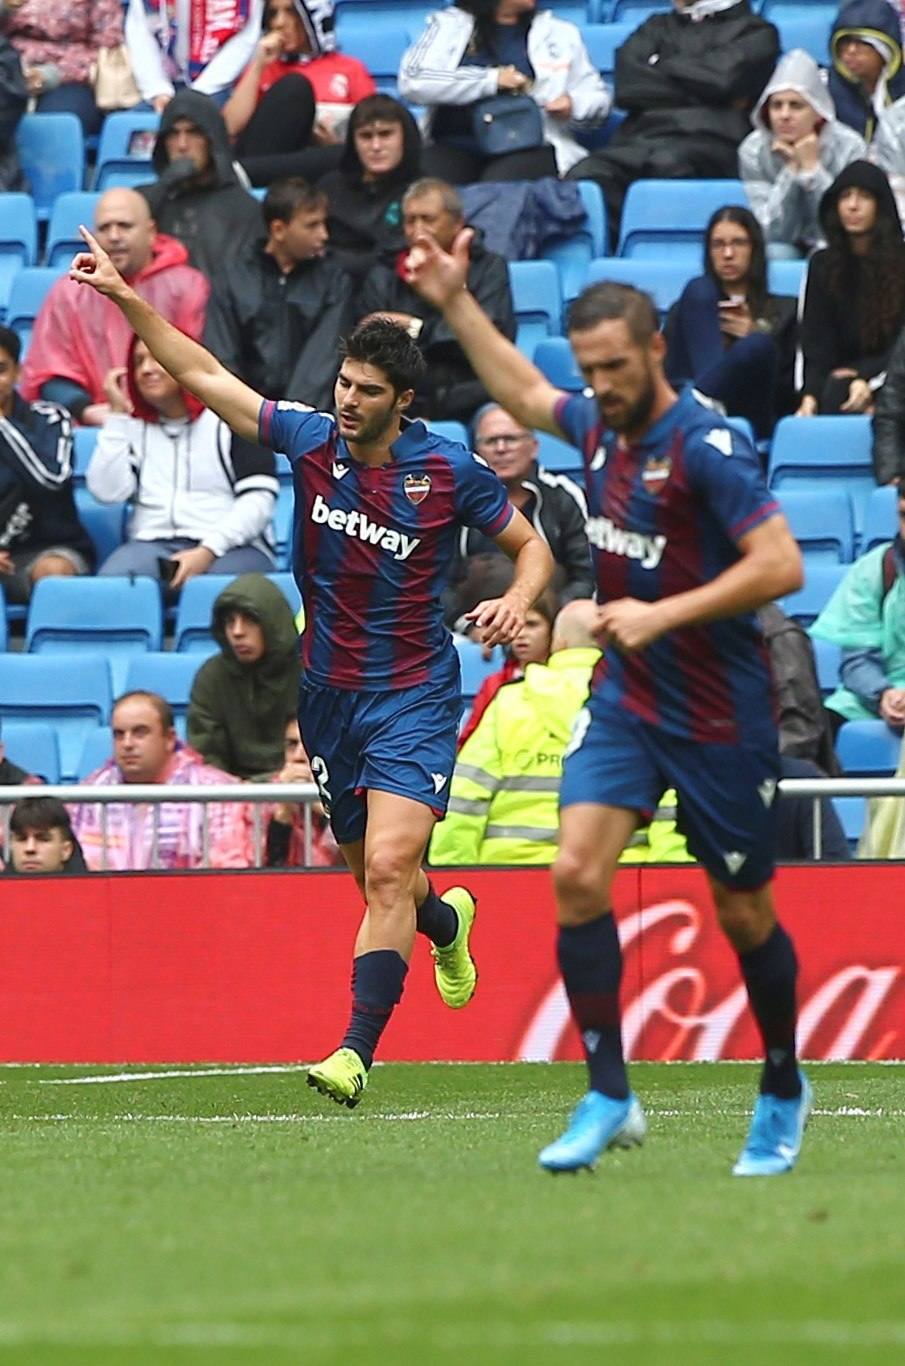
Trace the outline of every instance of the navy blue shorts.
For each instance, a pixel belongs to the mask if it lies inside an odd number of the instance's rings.
[[[363,838],[366,819],[365,791],[375,789],[407,797],[431,808],[439,819],[445,815],[455,758],[458,725],[461,712],[461,695],[429,684],[393,692],[352,692],[302,682],[299,697],[299,726],[324,808],[338,843],[351,843]]]
[[[768,881],[774,872],[779,768],[778,749],[766,730],[765,740],[737,745],[709,744],[674,736],[609,703],[603,708],[595,694],[578,716],[564,761],[560,806],[591,803],[637,810],[648,820],[666,789],[674,786],[678,795],[678,827],[686,839],[690,853],[721,883],[735,889],[754,889]]]

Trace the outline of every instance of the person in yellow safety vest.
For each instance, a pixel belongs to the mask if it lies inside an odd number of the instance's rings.
[[[549,663],[528,665],[523,679],[507,683],[499,690],[456,759],[447,816],[435,829],[428,858],[433,865],[484,864],[551,864],[557,852],[559,792],[563,759],[577,715],[588,697],[591,675],[602,654],[593,633],[597,620],[597,606],[586,598],[565,605],[555,619]],[[624,856],[625,862],[692,862],[683,838],[675,829],[675,793],[666,793],[652,825],[639,832]]]

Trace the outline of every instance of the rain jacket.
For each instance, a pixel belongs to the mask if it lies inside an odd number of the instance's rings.
[[[871,143],[888,106],[905,94],[905,71],[903,67],[900,19],[888,0],[850,0],[840,10],[833,24],[830,45],[832,64],[828,78],[828,87],[835,106],[837,118],[862,135],[867,143]],[[839,54],[840,45],[846,37],[854,37],[873,46],[885,57],[885,69],[871,98],[858,81],[852,77],[842,63]]]
[[[478,726],[457,756],[447,816],[436,828],[430,846],[431,864],[550,864],[558,849],[559,794],[563,758],[578,712],[588,697],[591,675],[601,656],[597,649],[573,648],[555,652],[546,665],[528,664],[524,679],[505,684],[492,700]],[[676,834],[672,817],[652,822],[648,837],[627,853],[627,861],[688,861],[684,840]]]
[[[752,113],[753,130],[739,147],[739,169],[752,208],[768,241],[796,244],[806,252],[820,241],[819,206],[821,197],[841,170],[852,161],[866,157],[866,145],[862,137],[851,128],[836,121],[833,105],[815,60],[802,49],[795,49],[782,57]],[[807,172],[792,169],[784,157],[772,149],[775,138],[769,127],[767,103],[772,94],[790,90],[798,94],[821,117],[818,126],[819,160],[815,169]]]
[[[177,797],[156,807],[147,804],[113,803],[106,806],[106,841],[101,805],[79,802],[69,808],[73,831],[81,845],[89,869],[126,870],[213,868],[243,868],[253,866],[254,860],[252,815],[246,802],[180,803]],[[238,783],[238,779],[204,763],[200,755],[179,741],[160,786],[209,786]],[[120,784],[125,780],[113,758],[83,780],[87,785],[108,786]],[[208,818],[207,844],[208,856],[205,861],[204,811]],[[159,831],[154,839],[154,812],[159,810]]]
[[[233,164],[233,153],[223,117],[213,100],[190,89],[178,92],[163,112],[151,160],[159,178],[156,182],[136,187],[145,195],[158,228],[181,240],[188,252],[192,263],[211,280],[222,272],[224,261],[250,238],[260,235],[260,205],[244,187]],[[181,159],[171,163],[166,147],[166,138],[178,119],[187,119],[206,136],[210,153],[209,167],[200,174],[191,162]]]
[[[905,566],[901,542],[897,539],[895,543],[895,578],[887,591],[883,562],[890,543],[876,546],[852,564],[810,629],[813,635],[832,641],[844,649],[840,670],[843,685],[827,698],[825,705],[847,720],[877,718],[881,693],[888,687],[905,688]]]
[[[26,400],[57,397],[52,389],[55,380],[63,380],[80,388],[86,396],[81,404],[66,403],[77,417],[86,404],[105,403],[104,380],[110,368],[124,366],[134,332],[116,305],[109,299],[80,286],[64,275],[53,284],[37,317],[22,372],[20,391]],[[173,238],[158,232],[152,244],[151,259],[128,283],[172,324],[196,340],[202,336],[209,286],[203,275],[189,266],[186,248]],[[52,392],[44,392],[48,383]]]
[[[210,763],[244,779],[267,780],[283,766],[283,739],[287,720],[297,709],[300,671],[298,641],[292,610],[279,587],[261,574],[251,573],[238,576],[218,596],[213,607],[212,632],[220,651],[203,664],[194,678],[187,717],[187,740]],[[239,661],[227,641],[223,624],[232,612],[240,612],[261,624],[266,646],[261,660],[248,664]]]

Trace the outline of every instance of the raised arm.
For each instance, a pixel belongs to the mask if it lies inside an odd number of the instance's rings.
[[[132,289],[117,271],[109,257],[87,228],[80,226],[80,232],[91,250],[76,255],[69,272],[70,278],[111,299],[119,308],[135,332],[147,345],[154,356],[173,378],[215,412],[240,436],[252,442],[258,441],[258,417],[263,397],[228,371],[209,351],[174,327]]]
[[[408,281],[430,304],[441,310],[464,350],[474,371],[491,397],[526,427],[539,428],[561,437],[563,433],[555,421],[555,406],[562,394],[515,346],[499,332],[466,288],[472,230],[465,228],[458,235],[449,254],[443,251],[434,238],[427,234],[420,235],[408,255],[406,268]]]

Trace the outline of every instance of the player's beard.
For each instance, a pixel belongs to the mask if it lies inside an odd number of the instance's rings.
[[[374,417],[368,422],[363,423],[353,436],[345,438],[347,445],[370,445],[376,443],[385,435],[392,424],[395,413],[395,407],[391,406],[384,414]]]
[[[654,372],[648,362],[645,368],[645,383],[635,402],[627,407],[622,415],[617,417],[608,417],[601,408],[601,415],[608,428],[620,434],[643,431],[648,424],[655,402]]]

